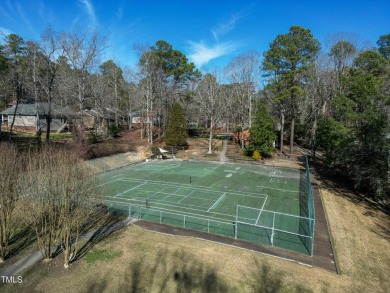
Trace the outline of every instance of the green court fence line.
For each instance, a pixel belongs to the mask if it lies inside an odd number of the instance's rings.
[[[266,226],[242,221],[237,215],[237,221],[223,221],[207,218],[197,217],[192,215],[188,215],[139,205],[106,201],[110,210],[123,215],[136,218],[140,218],[148,221],[186,228],[229,237],[241,240],[283,248],[308,255],[311,255],[312,249],[312,237],[309,235],[301,234],[283,230],[275,227],[275,212],[270,226]],[[266,213],[271,211],[262,211]],[[247,221],[249,218],[243,218]]]

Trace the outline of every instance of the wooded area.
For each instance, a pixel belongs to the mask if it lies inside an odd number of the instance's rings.
[[[114,114],[114,124],[119,125],[120,113],[125,113],[127,120],[131,119],[129,113],[140,111],[144,113],[140,122],[143,135],[150,145],[161,139],[170,140],[169,114],[174,104],[184,112],[186,126],[181,121],[179,127],[207,129],[210,136],[209,149],[210,154],[214,130],[219,129],[244,135],[244,130],[249,129],[252,140],[252,147],[265,157],[272,151],[276,134],[279,141],[279,151],[284,152],[284,146],[288,141],[291,153],[296,142],[311,150],[313,158],[320,157],[336,174],[341,174],[351,182],[355,188],[371,197],[384,199],[389,197],[389,171],[390,133],[389,129],[390,83],[390,34],[378,37],[377,48],[366,48],[349,35],[337,35],[330,39],[327,49],[321,49],[321,45],[310,30],[293,25],[288,32],[276,36],[266,52],[248,52],[234,58],[225,69],[216,68],[202,74],[184,54],[165,41],[160,40],[150,46],[133,46],[139,57],[138,67],[134,68],[122,68],[112,60],[101,60],[108,45],[107,38],[96,32],[92,34],[85,31],[57,32],[48,27],[39,40],[26,41],[20,36],[12,34],[7,36],[0,48],[0,86],[1,110],[15,102],[16,107],[22,103],[37,102],[67,106],[80,115],[79,124],[84,125],[86,109],[95,109],[101,112],[111,109]],[[46,140],[50,140],[50,127],[51,115],[50,110],[47,116]],[[99,119],[95,119],[96,126],[91,131],[98,131]],[[243,138],[240,147],[246,148]]]

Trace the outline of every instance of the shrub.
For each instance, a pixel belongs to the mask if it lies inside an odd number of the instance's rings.
[[[118,137],[120,131],[119,127],[114,124],[110,124],[108,127],[108,133],[111,137],[116,138],[114,137]]]
[[[253,152],[252,158],[256,160],[261,160],[262,158],[258,150],[257,150]]]
[[[87,140],[89,144],[94,144],[100,142],[102,137],[101,136],[97,131],[92,131],[88,132],[87,136]]]
[[[255,151],[255,149],[253,145],[249,145],[245,150],[245,155],[249,157],[252,157]]]

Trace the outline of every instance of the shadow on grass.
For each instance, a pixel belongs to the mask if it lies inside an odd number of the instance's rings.
[[[87,240],[80,249],[79,249],[75,258],[72,262],[74,262],[78,260],[84,256],[97,244],[103,240],[108,237],[113,233],[125,227],[125,219],[123,216],[112,213],[107,213],[100,211],[92,217],[97,220],[89,222],[89,223],[81,229],[85,232],[84,236],[80,237],[79,241]],[[92,230],[90,229],[94,229],[94,232],[86,232]]]
[[[268,263],[263,263],[261,264],[255,259],[254,264],[255,269],[251,276],[252,282],[252,292],[280,293],[284,292],[293,293],[312,293],[313,291],[299,284],[287,284],[284,280],[285,276],[284,272],[274,270]]]
[[[8,259],[18,254],[25,249],[31,245],[36,241],[36,236],[35,232],[30,228],[32,227],[24,227],[13,236],[10,241],[10,250],[6,258],[7,259]]]
[[[316,176],[320,179],[323,186],[331,191],[336,196],[345,198],[356,205],[364,207],[366,211],[362,215],[373,218],[376,222],[376,226],[375,229],[369,229],[374,233],[378,235],[390,243],[390,229],[386,226],[390,225],[390,202],[388,201],[372,198],[355,190],[351,181],[338,173],[334,172],[331,168],[321,162],[321,161],[311,162],[316,172]],[[377,212],[382,212],[384,216],[380,216]]]
[[[311,167],[316,171],[316,175],[321,179],[322,185],[331,190],[334,194],[348,199],[352,202],[356,204],[364,204],[368,209],[372,211],[371,215],[375,215],[375,211],[381,211],[390,217],[390,202],[374,198],[359,192],[355,189],[351,180],[341,173],[336,171],[319,160],[309,162]]]
[[[221,277],[212,266],[203,263],[188,253],[183,251],[177,251],[172,253],[165,249],[160,251],[152,262],[146,255],[141,256],[138,260],[131,262],[126,271],[122,282],[119,287],[119,292],[133,293],[138,292],[206,292],[224,293],[230,291]]]
[[[105,292],[106,289],[108,284],[108,281],[104,279],[98,279],[100,280],[95,280],[88,282],[86,292],[90,293],[91,292]]]
[[[125,270],[122,280],[117,291],[126,293],[149,292],[183,292],[224,293],[242,291],[248,292],[285,293],[309,293],[313,291],[299,284],[292,284],[285,281],[285,273],[274,269],[267,263],[261,263],[256,260],[252,263],[248,264],[253,268],[251,273],[248,275],[243,274],[244,279],[238,284],[230,282],[234,287],[229,287],[226,277],[219,273],[213,265],[207,264],[190,253],[180,250],[171,252],[166,249],[161,249],[154,258],[144,253],[140,255],[137,259],[130,262]],[[84,292],[97,292],[106,289],[107,283],[100,279],[90,283]]]

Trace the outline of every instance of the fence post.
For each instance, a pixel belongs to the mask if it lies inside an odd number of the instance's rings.
[[[274,232],[275,218],[275,213],[273,213],[273,223],[272,227],[271,240],[271,244],[273,247],[273,242]]]
[[[236,207],[236,215],[235,228],[235,232],[234,230],[235,234],[235,239],[237,239],[238,222],[238,204]]]

